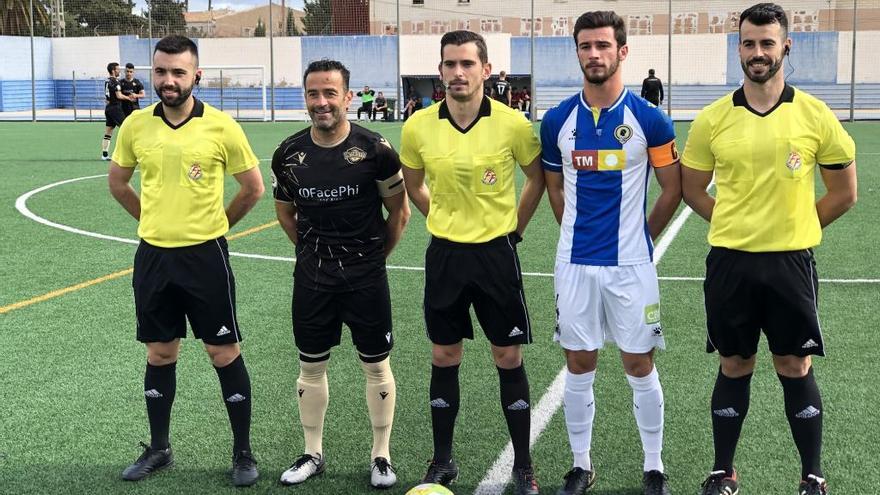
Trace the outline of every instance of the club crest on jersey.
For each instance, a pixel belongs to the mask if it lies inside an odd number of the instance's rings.
[[[357,147],[352,147],[345,151],[343,154],[344,159],[350,164],[354,165],[362,161],[367,155],[365,151]]]
[[[792,151],[789,156],[786,162],[786,166],[791,172],[795,172],[801,168],[802,162],[800,155],[796,151]]]
[[[616,127],[613,133],[616,140],[622,144],[628,141],[633,135],[633,129],[629,125],[623,124]]]
[[[493,186],[497,181],[497,175],[493,169],[487,168],[482,175],[481,182],[486,185]]]
[[[189,178],[195,181],[197,181],[201,179],[203,175],[202,170],[199,163],[197,162],[192,164],[189,170],[188,175]]]

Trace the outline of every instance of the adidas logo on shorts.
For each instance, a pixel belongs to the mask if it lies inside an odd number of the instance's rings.
[[[149,398],[160,398],[164,396],[160,392],[155,389],[152,389],[144,391],[144,395]]]
[[[737,417],[741,415],[733,408],[729,407],[724,409],[714,410],[713,412],[716,416],[725,417]]]
[[[433,399],[430,403],[431,407],[438,408],[448,408],[451,406],[445,400],[441,398],[436,398],[438,399]]]
[[[227,402],[234,403],[240,402],[246,400],[246,397],[240,394],[236,393],[226,399]]]
[[[221,329],[217,332],[216,336],[222,336],[230,334],[231,332],[225,325],[221,327]]]
[[[805,349],[816,347],[818,347],[818,345],[813,339],[809,339],[806,343],[803,344],[802,348]]]
[[[800,419],[807,419],[812,418],[818,416],[821,412],[820,410],[811,405],[806,408],[800,412],[796,414],[796,417]]]
[[[516,325],[509,334],[508,336],[510,337],[514,337],[518,336],[523,335],[523,333]]]
[[[513,411],[524,410],[529,408],[529,404],[525,401],[521,399],[506,407],[508,408],[506,409]]]

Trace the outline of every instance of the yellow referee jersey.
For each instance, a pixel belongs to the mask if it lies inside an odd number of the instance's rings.
[[[162,247],[180,247],[198,244],[224,235],[229,227],[224,206],[224,174],[231,175],[246,171],[259,164],[240,125],[223,112],[196,100],[192,113],[183,123],[173,127],[165,118],[162,105],[158,103],[130,115],[121,126],[112,160],[122,167],[140,167],[141,213],[138,230],[138,236],[151,244]]]
[[[714,208],[708,238],[710,245],[752,252],[768,252],[800,250],[820,244],[822,232],[815,205],[815,186],[816,166],[839,167],[849,165],[855,158],[855,143],[824,102],[787,84],[780,100],[768,113],[760,114],[749,106],[742,88],[720,99],[703,109],[692,124],[681,162],[684,166],[703,171],[714,171],[716,191]]]
[[[515,180],[517,163],[528,166],[540,153],[540,144],[530,122],[520,113],[498,102],[484,97],[477,119],[466,129],[459,128],[453,121],[445,101],[414,113],[402,127],[400,160],[407,167],[425,170],[432,199],[426,226],[433,236],[461,243],[482,243],[514,231],[517,226]]]

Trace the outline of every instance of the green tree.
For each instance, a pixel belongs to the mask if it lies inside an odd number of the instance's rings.
[[[153,37],[162,37],[171,34],[186,34],[186,25],[184,14],[186,8],[186,4],[185,0],[148,0],[147,5],[150,10],[149,15],[152,16]],[[148,16],[148,12],[144,11],[144,17]]]
[[[254,30],[254,37],[265,37],[266,35],[266,27],[261,18],[259,18],[256,26]]]
[[[0,35],[18,35],[22,36],[30,34],[30,0],[0,0]],[[45,34],[49,23],[49,17],[47,8],[43,1],[39,0],[34,0],[34,26],[35,34]]]
[[[304,0],[304,14],[303,23],[305,35],[327,35],[331,34],[331,15],[332,9],[330,0]]]
[[[65,31],[67,37],[131,34],[145,34],[146,19],[134,14],[128,0],[102,0],[98,2],[91,0],[65,0],[64,4],[65,12]]]
[[[297,25],[294,14],[292,9],[288,9],[286,19],[286,30],[285,34],[288,36],[303,36]]]

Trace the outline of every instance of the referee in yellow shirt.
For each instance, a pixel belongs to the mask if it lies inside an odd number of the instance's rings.
[[[191,93],[200,78],[197,47],[189,38],[173,35],[158,41],[153,54],[153,87],[162,101],[130,116],[121,128],[109,171],[109,184],[112,195],[139,222],[138,233],[141,241],[135,256],[133,282],[137,320],[137,339],[146,344],[147,358],[144,387],[152,443],[144,446],[144,453],[121,474],[124,480],[136,481],[174,463],[169,440],[170,415],[176,387],[175,369],[181,338],[185,338],[187,319],[196,338],[202,340],[216,370],[233,432],[233,485],[244,486],[255,484],[258,475],[249,440],[251,413],[251,389],[249,376],[240,352],[241,333],[236,319],[235,284],[224,234],[256,204],[264,189],[256,158],[240,126],[232,118],[194,98]],[[226,209],[223,204],[225,174],[233,175],[241,187]],[[129,184],[136,166],[141,172],[140,198]]]
[[[428,335],[433,344],[430,401],[435,452],[424,481],[448,485],[459,475],[452,454],[453,429],[459,406],[459,367],[462,357],[462,340],[474,338],[469,309],[471,305],[489,341],[499,376],[501,401],[513,445],[515,494],[538,494],[529,452],[530,395],[520,346],[533,340],[523,292],[520,266],[515,247],[538,204],[545,188],[540,163],[540,145],[530,123],[516,110],[484,96],[484,85],[491,73],[485,40],[479,35],[468,31],[453,31],[441,37],[440,77],[447,89],[445,101],[414,113],[402,128],[401,155],[406,189],[416,207],[425,215],[432,240],[426,252],[424,309]],[[516,203],[515,178],[517,162],[527,176],[518,207]]]
[[[749,407],[749,391],[761,330],[765,333],[784,395],[784,409],[803,465],[799,495],[825,495],[827,490],[820,464],[823,406],[811,366],[811,355],[825,355],[817,304],[818,278],[812,249],[821,241],[821,229],[845,213],[856,202],[855,144],[825,103],[785,83],[784,58],[792,50],[785,11],[779,5],[764,3],[747,8],[740,16],[739,51],[745,78],[741,88],[706,107],[693,122],[682,160],[683,199],[701,216],[710,222],[709,241],[712,247],[706,261],[705,298],[708,331],[707,352],[719,351],[720,365],[711,401],[715,457],[713,470],[703,484],[703,495],[731,495],[739,493],[733,459],[741,428]],[[817,167],[828,192],[816,202],[814,188]],[[714,199],[706,191],[714,174],[716,192]]]

